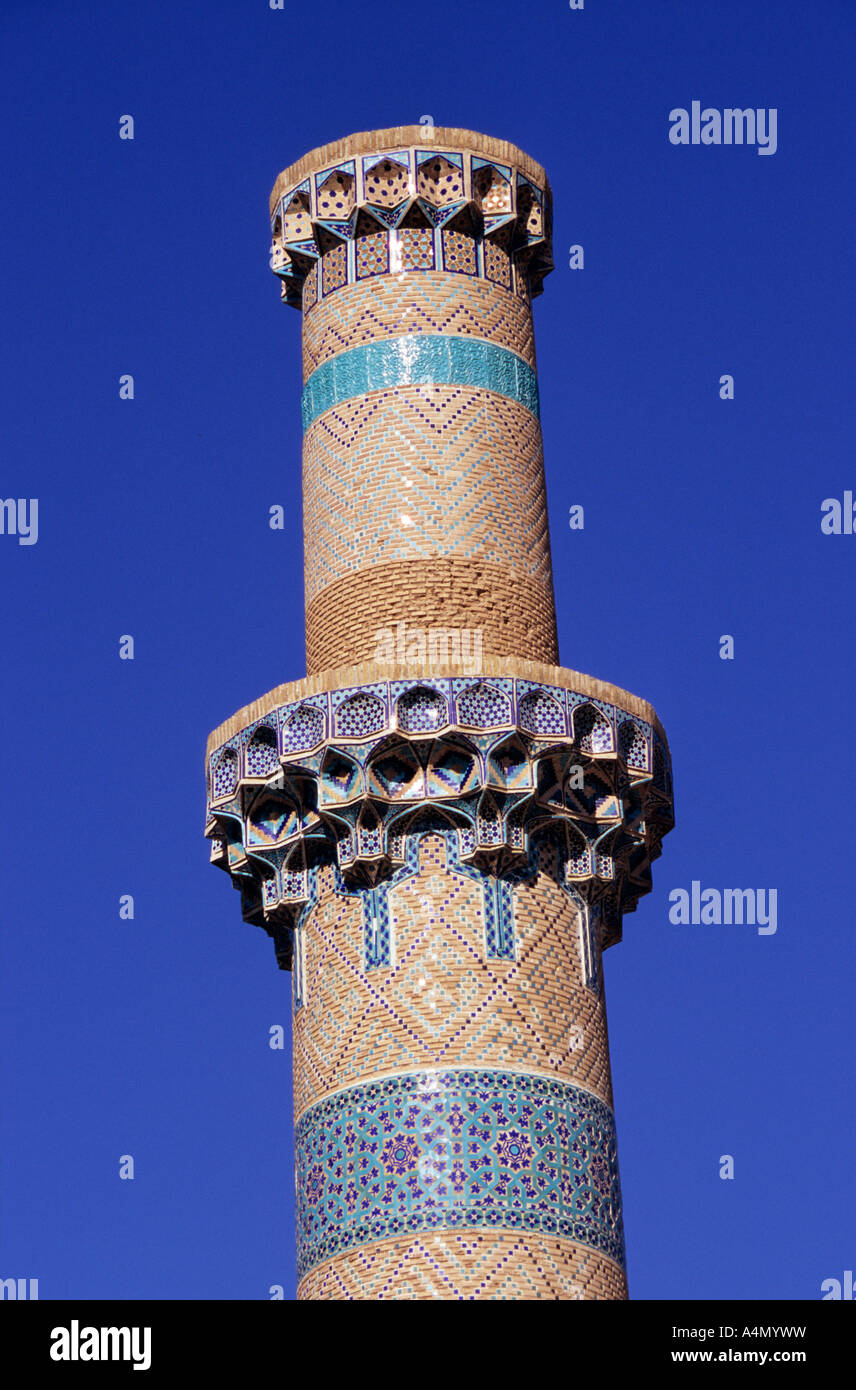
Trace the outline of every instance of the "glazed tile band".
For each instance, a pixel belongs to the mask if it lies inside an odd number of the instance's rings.
[[[517,354],[496,344],[473,338],[448,335],[411,334],[368,343],[339,354],[323,363],[307,380],[301,397],[304,434],[320,415],[339,404],[374,390],[407,385],[465,385],[495,392],[521,404],[538,420],[539,414],[537,378],[533,369]]]
[[[624,1241],[613,1112],[605,1102],[583,1088],[532,1074],[459,1068],[392,1076],[335,1093],[309,1109],[297,1123],[295,1137],[299,1243],[298,1279],[319,1262],[360,1245],[392,1236],[443,1230],[496,1229],[545,1233],[594,1249],[624,1268]]]

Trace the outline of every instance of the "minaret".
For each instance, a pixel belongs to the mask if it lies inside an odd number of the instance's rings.
[[[650,867],[672,822],[669,748],[652,707],[625,691],[559,666],[531,307],[551,266],[551,193],[543,169],[510,143],[465,130],[414,126],[357,134],[314,151],[278,176],[271,199],[272,267],[303,322],[303,487],[307,677],[275,689],[213,731],[207,746],[210,855],[242,891],[243,917],[271,934],[280,966],[292,972],[299,1299],[626,1299],[627,1289],[601,953],[620,938],[623,916],[651,886]]]

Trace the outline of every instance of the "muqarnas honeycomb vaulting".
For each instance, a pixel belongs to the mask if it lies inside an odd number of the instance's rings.
[[[279,175],[271,198],[274,267],[286,302],[302,311],[304,380],[302,411],[307,678],[277,688],[213,731],[207,752],[210,855],[241,890],[244,919],[265,928],[293,982],[298,1272],[300,1299],[626,1299],[627,1284],[601,956],[620,936],[623,916],[651,886],[650,866],[673,822],[669,751],[652,707],[618,688],[559,667],[531,306],[551,265],[551,193],[543,170],[514,145],[465,130],[406,127],[355,135],[313,152]]]

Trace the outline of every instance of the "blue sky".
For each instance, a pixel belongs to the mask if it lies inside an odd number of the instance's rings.
[[[674,754],[678,822],[654,868],[654,887],[604,961],[632,1297],[819,1299],[821,1282],[854,1267],[853,983],[856,966],[849,812],[833,810],[854,776],[854,536],[821,534],[821,502],[856,488],[853,454],[853,97],[856,15],[849,0],[748,1],[588,0],[580,13],[563,3],[326,4],[318,13],[254,1],[4,4],[0,16],[0,98],[5,144],[2,498],[39,498],[38,543],[0,535],[0,687],[9,851],[0,891],[4,1057],[0,1277],[38,1277],[41,1298],[266,1298],[273,1283],[294,1294],[290,1054],[268,1048],[269,1026],[290,1021],[289,984],[264,933],[241,923],[238,897],[206,863],[203,756],[207,732],[256,695],[303,673],[298,314],[282,306],[268,264],[268,194],[278,171],[313,147],[355,131],[433,119],[512,140],[546,167],[554,192],[556,268],[534,308],[562,663],[646,696],[661,714]],[[691,105],[777,108],[778,150],[670,144],[668,112]],[[669,923],[669,892],[701,886],[777,889],[778,931]],[[286,532],[267,528],[272,503],[286,507]],[[119,401],[118,377],[134,374],[135,401]],[[135,895],[135,921],[119,921],[118,898]],[[120,1154],[135,1156],[134,1182],[118,1179]],[[569,507],[585,505],[585,531],[568,529]],[[568,269],[570,244],[585,246],[585,270]],[[123,633],[135,636],[136,660],[118,660]],[[134,142],[117,138],[124,113],[135,116]],[[734,1155],[735,1179],[719,1179],[720,1155]],[[721,635],[734,635],[735,660],[719,659]],[[723,373],[735,379],[734,401],[718,398]]]

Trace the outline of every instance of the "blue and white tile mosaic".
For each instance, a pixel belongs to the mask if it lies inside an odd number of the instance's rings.
[[[624,1266],[624,1242],[614,1117],[609,1105],[581,1087],[522,1073],[449,1069],[398,1076],[344,1090],[309,1108],[296,1125],[298,1279],[323,1260],[372,1241],[424,1232],[484,1229],[535,1232],[578,1242]]]

